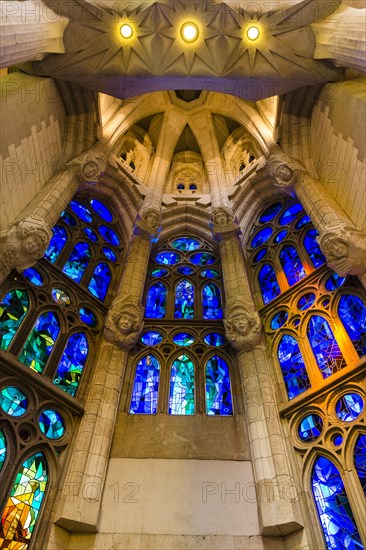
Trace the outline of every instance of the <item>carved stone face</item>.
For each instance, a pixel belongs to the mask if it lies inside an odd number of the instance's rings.
[[[148,212],[144,217],[144,219],[146,223],[148,226],[153,228],[156,227],[159,221],[159,217],[157,213],[152,211],[150,212]]]
[[[249,326],[249,322],[247,316],[239,313],[233,315],[231,319],[232,328],[237,334],[241,336],[245,336],[248,332]]]
[[[100,168],[97,162],[91,160],[87,162],[83,165],[82,171],[83,175],[87,180],[91,180],[97,178],[100,172]]]
[[[123,334],[127,334],[131,332],[134,326],[134,319],[131,313],[125,312],[126,313],[122,313],[118,320],[118,327],[121,333]]]
[[[216,212],[214,216],[215,223],[218,225],[223,226],[228,224],[228,216],[226,212],[222,210],[220,210]]]
[[[348,247],[347,243],[342,240],[334,239],[333,239],[329,241],[327,248],[327,254],[330,258],[337,259],[341,258],[349,256],[348,255]]]
[[[283,181],[287,182],[291,180],[293,173],[291,169],[285,164],[280,164],[279,166],[275,167],[275,177]]]
[[[31,236],[26,237],[22,243],[22,249],[27,253],[31,254],[35,254],[40,252],[42,248],[42,244],[41,240],[34,235],[29,235]]]

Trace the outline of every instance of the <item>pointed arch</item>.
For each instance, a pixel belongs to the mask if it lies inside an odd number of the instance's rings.
[[[288,334],[284,334],[279,342],[277,354],[280,364],[289,399],[292,399],[306,390],[311,387],[310,381],[300,349],[297,340],[292,336]]]
[[[279,257],[282,267],[287,279],[289,286],[292,286],[298,282],[306,276],[306,273],[297,250],[294,245],[284,245],[281,250]]]
[[[205,369],[206,408],[206,415],[214,415],[229,416],[233,414],[232,398],[230,377],[228,365],[224,359],[218,355],[214,355],[206,362]]]
[[[160,364],[157,358],[152,354],[146,354],[137,364],[129,412],[132,414],[156,414],[157,410],[160,378]]]
[[[107,263],[103,262],[102,263],[98,263],[94,270],[94,271],[88,286],[88,290],[97,298],[101,301],[104,301],[107,295],[110,284],[112,277],[112,273]]]
[[[269,264],[264,264],[260,270],[258,276],[258,280],[264,304],[268,303],[281,294],[281,291],[279,286],[274,268]]]
[[[42,373],[45,367],[49,357],[53,349],[60,332],[60,324],[59,319],[56,313],[52,311],[46,311],[39,316],[34,325],[30,333],[19,357],[19,361],[37,372]]]
[[[194,307],[195,289],[193,284],[187,279],[184,279],[176,285],[175,292],[175,303],[174,318],[190,319],[194,319]]]
[[[318,366],[320,369],[324,378],[328,377],[342,369],[346,364],[341,351],[332,331],[327,320],[318,315],[312,315],[309,320],[307,330],[307,335]]]
[[[171,368],[169,407],[169,414],[174,415],[191,415],[195,414],[195,365],[192,359],[187,354],[182,354],[173,361]]]
[[[146,300],[145,317],[154,319],[159,318],[164,318],[166,315],[167,293],[167,289],[165,285],[160,282],[154,284],[149,288]]]
[[[223,314],[220,288],[216,284],[212,283],[209,283],[203,287],[202,292],[202,301],[203,319],[223,319]]]

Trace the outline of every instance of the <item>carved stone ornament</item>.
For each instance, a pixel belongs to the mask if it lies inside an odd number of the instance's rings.
[[[144,311],[142,305],[137,303],[131,297],[126,297],[119,300],[114,303],[108,313],[105,325],[105,336],[109,342],[119,347],[127,350],[132,348],[136,344],[144,325],[143,320],[143,315]]]
[[[73,159],[69,164],[71,168],[75,171],[75,175],[83,181],[90,182],[98,182],[100,177],[105,170],[107,165],[107,161],[105,157],[101,154],[93,151],[89,151]]]
[[[134,229],[135,234],[139,235],[143,235],[151,240],[157,240],[159,233],[161,230],[161,215],[160,210],[154,207],[147,207],[141,211],[136,221]]]
[[[274,154],[269,157],[267,164],[270,177],[276,187],[288,194],[293,194],[294,186],[298,180],[300,173],[305,171],[305,168],[295,161],[286,155],[282,154]]]
[[[233,348],[239,351],[250,351],[256,347],[260,342],[261,338],[261,321],[258,313],[251,302],[242,298],[236,298],[229,300],[226,307],[224,323],[226,336]]]
[[[326,257],[328,265],[333,270],[339,275],[343,277],[347,275],[362,275],[366,270],[366,235],[354,227],[343,224],[327,228],[317,239],[320,247]]]
[[[231,210],[227,207],[222,205],[218,207],[213,208],[212,213],[212,221],[211,228],[214,235],[217,240],[221,240],[229,238],[233,236],[240,235],[240,230]]]

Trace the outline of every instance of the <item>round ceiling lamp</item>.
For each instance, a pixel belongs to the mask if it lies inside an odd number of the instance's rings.
[[[192,43],[196,41],[198,39],[199,33],[199,29],[196,23],[192,22],[187,22],[182,25],[180,32],[181,32],[181,36],[184,41],[188,43]]]
[[[130,24],[129,24],[126,23],[121,26],[120,31],[121,36],[125,39],[128,39],[132,37],[133,35],[133,30]]]
[[[256,26],[250,26],[247,31],[246,34],[248,39],[252,41],[254,41],[258,39],[260,35],[260,31],[258,27]]]

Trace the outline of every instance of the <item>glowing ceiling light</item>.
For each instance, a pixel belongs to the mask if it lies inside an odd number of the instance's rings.
[[[192,43],[196,41],[199,35],[199,29],[197,25],[195,23],[191,22],[187,22],[182,25],[181,30],[181,34],[182,38],[185,42]]]
[[[247,33],[246,33],[249,40],[254,41],[258,39],[260,35],[260,31],[258,27],[254,26],[252,26],[248,28]]]
[[[120,33],[121,35],[124,39],[128,39],[132,37],[133,33],[133,29],[132,29],[131,25],[127,24],[123,24],[120,29]]]

